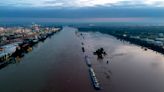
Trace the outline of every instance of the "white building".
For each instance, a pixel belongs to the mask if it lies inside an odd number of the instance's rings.
[[[11,55],[15,52],[17,47],[18,47],[18,44],[16,43],[12,43],[14,44],[10,44],[2,46],[1,47],[0,56],[4,55],[8,54],[6,55]]]

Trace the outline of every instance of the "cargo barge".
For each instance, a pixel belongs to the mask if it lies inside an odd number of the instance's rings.
[[[87,67],[91,67],[92,63],[91,65],[91,61],[90,61],[88,56],[85,56],[85,60],[87,65],[89,66]]]
[[[97,79],[94,71],[93,68],[90,67],[89,70],[89,72],[91,79],[93,85],[96,90],[100,90],[101,88],[99,83]]]

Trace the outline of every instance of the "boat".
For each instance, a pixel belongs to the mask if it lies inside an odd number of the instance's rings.
[[[90,67],[89,70],[89,72],[92,82],[93,85],[96,90],[100,90],[101,88],[99,83],[97,79],[94,71],[93,68]]]
[[[38,43],[38,39],[34,39],[32,40],[34,44]]]
[[[91,65],[91,61],[90,61],[88,56],[85,56],[85,60],[87,65],[89,66],[87,67],[91,67],[92,63]]]
[[[27,53],[29,48],[31,48],[30,44],[26,43],[25,43],[21,45],[20,44],[20,49],[21,47],[22,51]]]
[[[43,41],[47,38],[46,37],[45,35],[41,35],[40,37],[39,35],[39,41]]]

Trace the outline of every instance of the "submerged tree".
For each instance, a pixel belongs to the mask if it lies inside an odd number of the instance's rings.
[[[93,54],[98,56],[99,59],[103,59],[103,55],[104,56],[108,54],[103,50],[105,49],[101,48],[99,49],[97,49]]]

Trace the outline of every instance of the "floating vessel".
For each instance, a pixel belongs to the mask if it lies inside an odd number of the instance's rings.
[[[37,43],[38,41],[38,39],[33,39],[33,43]]]
[[[100,90],[101,88],[99,83],[97,79],[94,71],[93,68],[90,67],[89,70],[89,72],[92,82],[93,85],[96,90]]]
[[[45,35],[41,35],[40,37],[39,35],[39,41],[44,41],[47,37]]]
[[[92,65],[90,60],[89,60],[88,56],[85,56],[85,60],[87,65],[89,66],[87,67],[91,67],[91,65]]]

